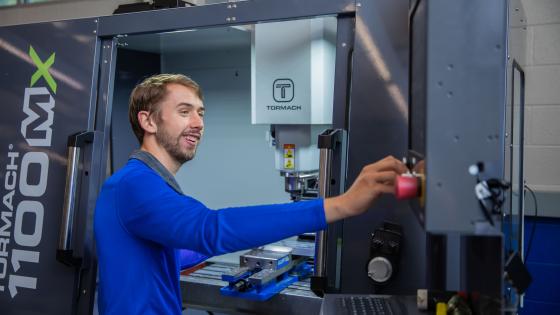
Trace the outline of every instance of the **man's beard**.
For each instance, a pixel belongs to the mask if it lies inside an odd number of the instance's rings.
[[[180,143],[183,133],[182,133],[175,139],[168,133],[166,128],[159,128],[155,135],[157,141],[168,153],[174,159],[181,164],[182,164],[193,159],[195,155],[196,151],[196,147],[191,150],[182,151]]]

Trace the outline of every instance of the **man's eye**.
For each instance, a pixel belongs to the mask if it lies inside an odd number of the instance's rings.
[[[205,112],[199,112],[199,116],[202,117],[206,116],[205,115]]]
[[[189,114],[189,111],[185,111],[187,110],[183,111],[180,111],[180,114],[184,116]]]

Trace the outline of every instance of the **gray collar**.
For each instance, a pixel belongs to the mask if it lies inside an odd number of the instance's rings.
[[[129,159],[137,159],[143,162],[153,170],[165,180],[167,184],[173,188],[177,193],[183,194],[183,193],[175,178],[153,155],[148,152],[140,150],[136,150],[130,155]]]

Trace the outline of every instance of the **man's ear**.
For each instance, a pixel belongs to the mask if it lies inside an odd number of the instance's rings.
[[[157,125],[154,119],[153,115],[152,115],[147,111],[139,111],[137,115],[138,120],[141,127],[146,133],[151,134],[155,134],[157,131]]]

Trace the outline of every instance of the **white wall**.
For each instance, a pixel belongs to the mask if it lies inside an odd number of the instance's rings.
[[[525,165],[526,179],[529,185],[538,191],[540,215],[560,216],[560,0],[522,0],[526,15],[526,21],[520,22],[519,28],[527,32],[527,56],[525,65],[527,84],[526,104],[527,108],[525,117],[527,126],[526,130]],[[527,209],[533,209],[532,201],[528,198]]]

